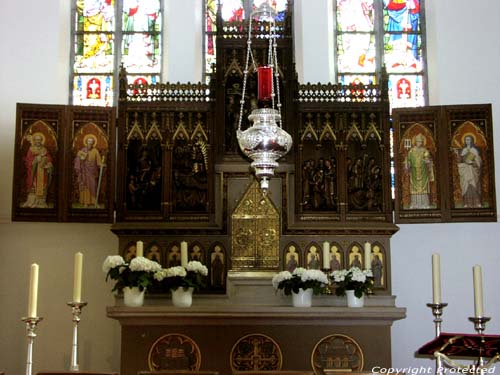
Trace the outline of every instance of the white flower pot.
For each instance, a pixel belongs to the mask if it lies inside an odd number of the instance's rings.
[[[294,308],[295,307],[311,307],[312,303],[312,301],[313,289],[311,288],[304,290],[300,288],[298,293],[292,293],[292,299]]]
[[[173,305],[177,307],[190,307],[192,304],[192,296],[194,288],[191,287],[186,289],[181,287],[180,287],[176,289],[175,290],[171,289],[172,299]]]
[[[144,296],[145,290],[140,291],[138,287],[125,287],[123,290],[124,302],[125,306],[134,307],[136,307],[143,306],[144,302]]]
[[[354,290],[346,290],[347,302],[347,306],[350,307],[356,308],[360,308],[364,306],[364,296],[363,294],[361,298],[356,297],[354,294]]]

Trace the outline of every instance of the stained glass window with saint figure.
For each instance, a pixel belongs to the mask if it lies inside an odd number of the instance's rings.
[[[76,105],[111,106],[116,103],[116,81],[119,68],[122,64],[127,69],[129,83],[153,83],[158,81],[161,73],[161,58],[162,16],[160,0],[125,0],[121,1],[109,0],[76,0],[73,15],[73,55],[71,102]]]
[[[381,1],[367,0],[336,0],[336,70],[338,82],[345,84],[358,83],[364,84],[376,83],[377,74],[385,67],[389,76],[389,95],[392,108],[421,106],[425,104],[425,85],[424,56],[422,44],[422,14],[423,0],[385,0]]]

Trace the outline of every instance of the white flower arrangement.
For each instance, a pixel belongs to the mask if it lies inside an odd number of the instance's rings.
[[[282,271],[275,275],[272,280],[272,284],[275,289],[282,289],[285,295],[289,295],[293,292],[298,293],[300,289],[304,289],[312,288],[315,294],[320,294],[326,291],[326,287],[328,284],[328,276],[320,270],[304,269],[306,268],[298,267],[291,273],[288,271]]]
[[[360,298],[364,294],[368,294],[372,292],[373,282],[373,275],[371,270],[362,270],[357,267],[352,267],[347,270],[345,269],[333,271],[330,275],[332,282],[335,287],[335,291],[336,295],[341,296],[345,295],[345,290],[353,290],[356,297]]]
[[[192,287],[197,289],[205,285],[204,279],[208,274],[208,268],[199,261],[190,261],[185,267],[181,266],[176,266],[165,269],[162,269],[154,273],[154,279],[158,281],[163,286],[168,289],[176,289],[180,287],[184,288],[188,288]]]
[[[109,256],[104,260],[102,268],[104,273],[106,274],[106,280],[110,279],[117,280],[112,290],[121,292],[126,287],[137,287],[141,290],[145,289],[152,283],[154,273],[161,270],[161,264],[143,257],[136,257],[132,259],[130,263],[126,263],[122,257],[118,255],[112,255],[114,256]]]

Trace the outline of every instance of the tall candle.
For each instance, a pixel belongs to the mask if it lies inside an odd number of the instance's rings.
[[[477,265],[473,265],[473,274],[474,296],[474,309],[476,317],[483,317],[483,298],[482,277],[482,273],[481,266]]]
[[[441,302],[441,287],[440,264],[440,255],[435,253],[433,254],[432,255],[432,277],[433,299],[433,303],[436,304],[440,304]]]
[[[37,317],[37,306],[38,284],[38,280],[39,268],[38,264],[31,264],[30,279],[29,293],[28,310],[28,317]]]
[[[181,244],[181,266],[186,267],[188,263],[188,254],[187,243],[186,241],[182,241]]]
[[[371,268],[371,245],[369,242],[365,242],[364,247],[364,256],[365,268],[366,270],[370,270]]]
[[[137,241],[136,246],[136,257],[143,257],[143,241]]]
[[[73,302],[81,302],[82,277],[83,258],[83,254],[81,252],[77,252],[75,255],[74,260],[74,277],[73,298]]]
[[[323,244],[323,269],[330,269],[330,243],[326,241]]]

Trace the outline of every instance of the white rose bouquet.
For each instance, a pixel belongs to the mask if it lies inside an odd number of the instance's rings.
[[[181,266],[176,266],[165,269],[158,270],[154,275],[154,279],[159,282],[162,288],[175,290],[180,287],[187,289],[191,287],[196,290],[205,286],[205,280],[208,273],[207,267],[198,261],[190,261],[185,267]]]
[[[328,284],[328,277],[323,271],[319,270],[307,269],[298,267],[291,273],[288,271],[282,271],[275,275],[272,280],[273,287],[278,290],[283,290],[285,295],[291,295],[291,292],[298,293],[301,288],[304,290],[312,288],[315,295],[326,293],[326,288]]]
[[[161,270],[161,265],[144,257],[135,257],[128,264],[120,255],[115,255],[111,256],[108,256],[103,263],[103,271],[106,275],[106,281],[109,279],[117,280],[112,290],[120,292],[126,287],[137,287],[142,291],[152,284],[154,273]]]

